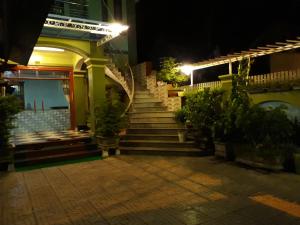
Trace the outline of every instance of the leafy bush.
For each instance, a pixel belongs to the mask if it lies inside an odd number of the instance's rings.
[[[224,90],[216,90],[204,89],[204,91],[201,91],[187,95],[186,103],[185,107],[187,112],[187,118],[191,122],[192,126],[195,131],[195,136],[196,140],[203,138],[206,140],[207,147],[213,145],[213,139],[215,127],[220,118],[222,114],[223,108],[222,104],[224,96]]]
[[[20,112],[20,105],[19,101],[16,97],[12,96],[7,96],[3,97],[0,97],[0,150],[6,150],[8,146],[9,142],[10,135],[10,131],[13,127],[12,123],[17,113]],[[2,153],[4,152],[0,151],[0,155]]]
[[[240,129],[243,134],[244,141],[251,144],[252,146],[256,147],[260,146],[269,147],[273,149],[281,147],[279,145],[287,144],[292,142],[293,129],[291,121],[288,118],[284,110],[284,107],[278,107],[270,109],[265,109],[257,105],[252,105],[247,112],[239,113],[237,117],[237,125]]]
[[[179,68],[179,64],[177,63],[175,58],[170,57],[166,57],[164,58],[163,58],[160,64],[160,69],[157,74],[157,79],[165,82],[170,83],[175,87],[179,84],[180,84],[188,80],[188,76],[182,74]]]
[[[125,127],[127,122],[127,118],[126,117],[122,117],[122,115],[124,111],[124,106],[118,101],[113,101],[111,102],[106,102],[101,106],[103,107],[96,107],[95,119],[96,125],[95,132],[97,136],[108,137],[113,137],[118,136],[119,133],[121,129]]]
[[[296,117],[292,123],[293,131],[292,141],[296,146],[300,147],[300,122]]]
[[[186,123],[187,117],[187,112],[185,107],[184,107],[180,109],[175,112],[175,121],[180,124],[183,125]]]

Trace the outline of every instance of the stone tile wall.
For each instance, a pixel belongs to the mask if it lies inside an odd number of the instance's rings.
[[[12,134],[17,134],[37,132],[44,131],[59,131],[66,130],[70,129],[70,111],[67,109],[58,109],[54,110],[39,111],[35,112],[32,110],[25,110],[18,114],[14,122],[15,129],[12,130]]]
[[[156,71],[152,71],[152,73],[147,76],[146,77],[147,88],[154,96],[162,101],[165,106],[167,106],[169,112],[170,111],[175,111],[181,108],[181,97],[168,97],[168,90],[172,89],[172,86],[171,86],[164,82],[157,82],[156,79]]]

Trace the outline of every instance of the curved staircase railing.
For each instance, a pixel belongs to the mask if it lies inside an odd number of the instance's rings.
[[[108,43],[105,50],[106,55],[111,59],[111,63],[105,66],[105,74],[116,82],[120,84],[125,91],[129,99],[129,102],[123,114],[123,116],[127,113],[131,106],[133,102],[134,95],[135,89],[134,78],[132,69],[129,64],[125,54],[120,51],[113,48],[111,44],[109,43]]]

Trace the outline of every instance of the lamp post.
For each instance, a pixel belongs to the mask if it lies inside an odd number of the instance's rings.
[[[194,67],[191,65],[184,65],[180,67],[180,70],[185,74],[190,76],[191,82],[190,86],[193,86],[193,75]]]

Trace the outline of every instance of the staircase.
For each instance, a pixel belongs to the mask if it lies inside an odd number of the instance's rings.
[[[180,143],[178,139],[178,129],[180,129],[174,119],[174,112],[168,111],[166,107],[162,105],[162,102],[154,97],[148,90],[140,90],[135,92],[132,108],[129,114],[130,125],[126,135],[122,139],[120,142],[120,150],[121,154],[142,154],[165,155],[185,155],[198,156],[206,154],[205,152],[195,146],[194,141],[187,141]]]
[[[101,155],[101,151],[97,149],[97,145],[91,142],[91,138],[87,137],[79,137],[65,140],[50,140],[46,142],[27,144],[21,144],[16,146],[14,154],[15,162],[15,167],[30,166],[41,164],[50,163],[63,161],[70,160],[76,160],[85,158],[90,157],[99,156]]]

